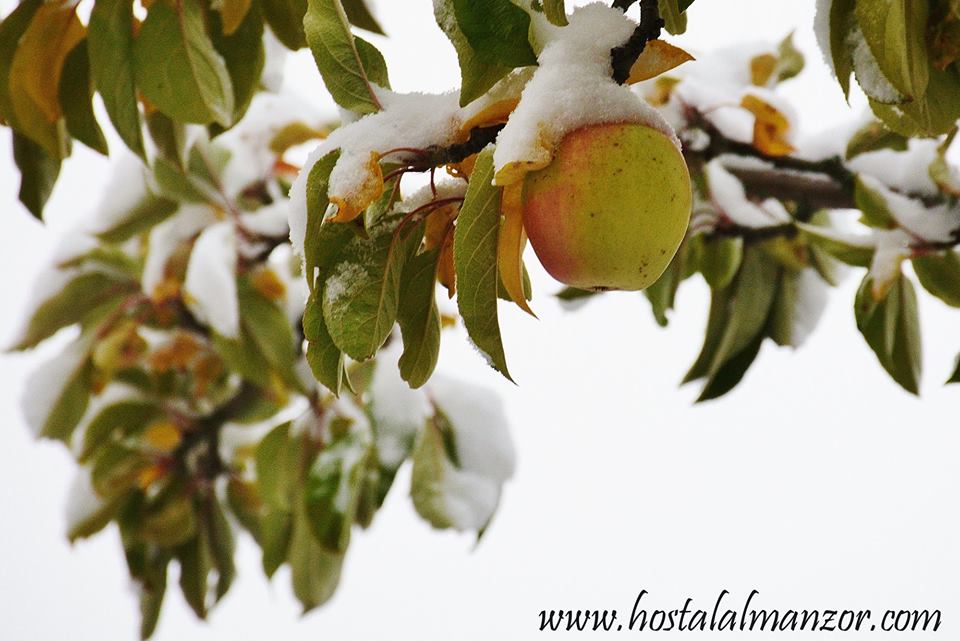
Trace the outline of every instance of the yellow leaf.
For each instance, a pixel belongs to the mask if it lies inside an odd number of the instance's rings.
[[[455,178],[461,178],[467,180],[472,172],[475,165],[478,154],[472,154],[460,162],[446,165],[446,169],[448,174]]]
[[[459,213],[459,206],[455,204],[451,204],[433,211],[429,215],[425,222],[424,243],[424,250],[428,251],[440,246],[444,241],[450,230],[452,222]]]
[[[84,37],[85,29],[76,15],[74,4],[45,3],[37,11],[17,46],[10,68],[9,87],[17,128],[58,158],[66,154],[56,124],[62,113],[59,101],[59,83],[64,62],[67,55]]]
[[[159,464],[154,464],[143,469],[138,473],[137,480],[138,486],[142,489],[146,489],[156,481],[163,477],[166,473],[166,467]]]
[[[220,358],[214,353],[207,353],[196,360],[192,368],[194,380],[194,393],[197,398],[204,396],[208,391],[210,383],[214,381],[223,372],[223,364]]]
[[[275,153],[281,154],[291,147],[317,139],[323,139],[328,135],[328,131],[316,129],[306,123],[299,121],[295,121],[285,125],[276,132],[270,141],[269,146],[270,150]]]
[[[787,140],[790,124],[786,117],[778,110],[766,102],[755,96],[749,94],[742,97],[741,106],[751,112],[756,118],[754,127],[753,146],[768,156],[783,156],[792,153],[795,149]]]
[[[647,101],[652,105],[657,107],[665,105],[669,102],[673,89],[680,81],[679,79],[664,76],[656,79],[652,90],[646,97]]]
[[[252,0],[222,0],[219,10],[221,14],[223,31],[224,35],[228,36],[234,33],[243,21],[251,5]]]
[[[456,281],[455,266],[453,258],[453,228],[451,227],[444,239],[439,258],[438,260],[437,277],[438,282],[446,288],[448,292],[448,297],[452,299],[456,292]]]
[[[190,365],[201,349],[201,345],[195,337],[186,332],[179,331],[167,342],[154,350],[149,359],[150,365],[156,372],[161,373],[173,370],[184,370]]]
[[[478,111],[470,116],[461,126],[461,132],[468,132],[475,128],[481,127],[485,127],[506,122],[510,115],[514,110],[519,102],[519,96],[498,100],[498,101],[485,105]]]
[[[337,212],[329,218],[330,222],[348,222],[355,219],[383,193],[384,183],[379,161],[379,155],[375,152],[371,152],[363,182],[355,193],[344,195],[331,195],[329,201],[337,206]]]
[[[652,40],[647,43],[643,51],[631,68],[627,83],[632,84],[653,78],[665,72],[675,68],[688,61],[694,60],[694,57],[684,50],[661,40]]]
[[[763,87],[767,85],[776,68],[778,60],[776,56],[768,53],[756,56],[750,60],[750,69],[751,81],[753,85]]]
[[[176,425],[168,420],[159,420],[150,424],[143,433],[143,442],[152,449],[162,453],[168,453],[173,451],[179,445],[182,440],[182,434]]]
[[[266,298],[273,301],[277,301],[285,297],[286,292],[286,288],[284,284],[272,269],[262,266],[255,269],[251,275],[251,286]]]
[[[524,293],[523,278],[524,271],[522,257],[527,240],[523,225],[522,214],[522,195],[523,183],[518,182],[505,187],[501,199],[501,218],[498,239],[497,260],[501,281],[508,295],[519,307],[532,316],[537,317],[529,306]]]

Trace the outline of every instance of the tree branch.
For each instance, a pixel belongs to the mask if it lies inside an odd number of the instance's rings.
[[[611,50],[612,77],[619,84],[624,84],[629,77],[631,68],[645,48],[647,42],[658,39],[665,24],[659,13],[658,0],[640,0],[640,22],[626,43]],[[624,11],[632,5],[635,0],[614,0],[613,7]]]

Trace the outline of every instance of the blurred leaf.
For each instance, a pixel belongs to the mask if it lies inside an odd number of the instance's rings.
[[[307,0],[262,0],[263,11],[267,22],[273,32],[285,47],[293,51],[298,50],[306,46],[307,42],[304,33],[304,19],[307,9]]]
[[[874,248],[868,239],[864,239],[863,244],[853,244],[850,239],[846,238],[827,227],[802,223],[797,223],[798,227],[821,249],[834,258],[848,265],[862,267],[869,267],[874,253]]]
[[[707,283],[714,289],[722,289],[728,286],[738,272],[743,256],[743,240],[739,237],[716,237],[704,239],[700,256],[700,269]]]
[[[454,257],[458,287],[458,307],[470,339],[491,366],[510,380],[502,344],[497,313],[497,250],[500,215],[500,190],[493,185],[493,151],[485,150],[478,155],[454,233]]]
[[[10,77],[11,65],[18,45],[38,9],[43,5],[42,0],[23,0],[0,23],[0,118],[12,127],[16,127],[16,118],[10,90]]]
[[[906,151],[908,141],[906,137],[891,131],[881,122],[874,120],[861,127],[851,138],[847,145],[845,159],[850,160],[858,155],[882,149],[890,149],[898,151]]]
[[[861,219],[867,226],[883,229],[892,229],[898,225],[889,208],[885,195],[871,187],[858,177],[855,184],[855,200],[857,208],[861,210]]]
[[[108,500],[123,495],[136,485],[140,472],[150,464],[139,450],[117,443],[107,443],[99,451],[93,462],[91,477],[93,486],[97,494]],[[84,392],[84,399],[89,397],[89,387]],[[153,522],[150,527],[162,525],[162,523]],[[140,530],[148,525],[145,518]]]
[[[71,51],[65,60],[59,86],[59,102],[62,107],[67,130],[71,136],[103,155],[108,155],[108,147],[102,131],[94,115],[92,101],[93,87],[90,75],[86,40],[83,40]]]
[[[101,531],[115,518],[123,502],[125,497],[119,497],[111,501],[102,502],[96,509],[89,513],[82,519],[71,524],[67,532],[68,542],[73,543],[80,539],[88,538]]]
[[[778,83],[792,78],[800,74],[804,68],[805,62],[803,54],[797,49],[793,42],[793,31],[778,45],[778,50],[777,63],[775,71]]]
[[[461,74],[460,105],[464,106],[483,95],[511,70],[510,66],[484,62],[470,44],[458,24],[453,5],[454,0],[434,0],[434,14],[438,25],[451,42],[456,50]]]
[[[212,569],[212,560],[210,552],[201,533],[199,533],[177,549],[177,557],[180,567],[180,576],[179,583],[185,600],[199,619],[206,619],[209,587],[209,575]]]
[[[283,563],[288,560],[292,529],[292,517],[289,512],[281,511],[270,511],[261,522],[261,531],[260,544],[263,551],[262,562],[264,572],[269,579]]]
[[[912,283],[901,274],[883,299],[876,301],[872,293],[872,283],[869,277],[864,279],[857,293],[855,304],[855,309],[858,328],[884,368],[902,388],[914,394],[918,394],[921,365],[921,345],[916,296]]]
[[[443,484],[447,466],[452,464],[449,460],[449,452],[442,433],[444,424],[429,419],[424,428],[419,431],[412,456],[411,499],[418,514],[435,528],[442,529],[451,527],[452,519],[448,512],[443,489]]]
[[[370,439],[359,430],[348,428],[343,434],[336,436],[317,457],[309,470],[305,484],[306,511],[316,540],[328,551],[340,554],[345,553],[350,541],[350,534],[359,501],[370,453]]]
[[[260,442],[256,450],[255,459],[257,486],[260,495],[265,503],[275,510],[291,511],[290,496],[293,490],[293,484],[298,473],[300,450],[297,442],[290,434],[290,423],[286,422],[272,429]]]
[[[134,43],[133,54],[137,85],[147,99],[161,111],[179,121],[203,124],[215,122],[226,127],[234,121],[234,94],[229,73],[221,56],[215,49],[205,29],[203,10],[198,0],[182,0],[175,7],[165,2],[153,3]]]
[[[91,419],[83,433],[83,446],[78,457],[80,462],[84,462],[94,455],[99,447],[105,442],[115,440],[117,436],[127,436],[138,433],[144,429],[147,425],[160,416],[160,409],[154,402],[147,400],[125,400],[107,406],[102,409]]]
[[[13,136],[13,153],[15,162],[21,174],[21,180],[18,196],[23,205],[27,208],[34,217],[42,220],[44,207],[52,192],[60,171],[61,161],[55,157],[48,154],[45,149],[28,138],[14,131]]]
[[[946,384],[951,384],[960,382],[960,356],[958,356],[955,362],[954,369],[950,377],[946,382]]]
[[[251,0],[225,0],[225,5],[246,3],[248,7],[242,20],[228,29],[225,16],[223,29],[218,28],[217,22],[219,14],[212,13],[211,41],[215,49],[222,57],[228,73],[233,92],[233,122],[239,121],[245,113],[254,96],[260,88],[260,82],[265,62],[265,53],[263,43],[264,22],[258,3],[249,8]]]
[[[176,201],[156,196],[148,192],[143,199],[123,216],[117,218],[111,227],[99,232],[96,236],[101,240],[108,243],[121,243],[154,226],[165,220],[177,211],[179,205]]]
[[[219,33],[225,36],[229,36],[235,33],[249,13],[252,4],[252,0],[220,0],[217,9],[220,15],[221,31],[213,30],[214,37]],[[262,20],[259,20],[261,30],[262,32]]]
[[[382,56],[373,45],[359,38],[354,37],[340,0],[309,0],[307,11],[303,21],[306,37],[325,85],[338,105],[348,110],[361,114],[374,113],[382,108],[373,85],[389,88],[386,65]]]
[[[397,319],[400,297],[400,280],[404,266],[420,245],[423,233],[423,224],[400,226],[402,215],[382,220],[370,233],[370,238],[355,237],[344,246],[323,287],[323,316],[334,343],[351,358],[361,361],[372,357],[388,337]]]
[[[530,17],[525,11],[508,0],[451,0],[459,29],[463,33],[477,57],[484,63],[490,65],[500,65],[511,68],[533,65],[537,65],[537,59],[529,41]]]
[[[256,345],[266,360],[284,379],[293,388],[301,387],[295,371],[299,350],[296,344],[293,331],[284,311],[271,301],[259,294],[251,285],[249,279],[241,278],[238,282],[238,300],[241,320],[245,331]]]
[[[338,585],[344,556],[326,551],[313,536],[305,508],[300,506],[295,512],[290,543],[289,558],[291,569],[294,594],[302,604],[304,612],[311,610],[329,600]]]
[[[853,48],[848,45],[852,33],[857,26],[856,15],[855,17],[856,0],[832,0],[830,7],[829,25],[830,29],[830,51],[836,76],[843,90],[844,98],[849,97],[850,77],[853,72]]]
[[[402,274],[400,302],[398,316],[404,348],[399,363],[401,377],[414,389],[426,383],[436,366],[440,347],[441,324],[435,296],[439,250],[433,250],[416,256],[407,263]]]
[[[65,286],[37,307],[27,325],[23,335],[12,349],[21,350],[33,347],[62,328],[79,322],[90,312],[100,305],[112,301],[116,301],[136,290],[137,283],[102,272],[94,271],[80,274],[67,282]]]
[[[139,109],[137,100],[133,58],[133,21],[132,4],[124,0],[97,0],[90,14],[88,37],[90,68],[96,88],[103,100],[105,108],[116,131],[127,146],[142,159],[145,159]]]
[[[660,16],[664,19],[665,27],[670,34],[676,35],[686,32],[687,18],[684,12],[687,6],[691,5],[693,1],[675,0],[658,0]]]
[[[960,307],[960,257],[953,249],[942,252],[930,253],[912,258],[912,264],[915,272],[921,284],[925,289],[948,305],[954,307]]]
[[[52,158],[62,159],[68,152],[62,133],[61,110],[59,99],[59,85],[65,60],[70,51],[84,38],[85,29],[76,14],[73,4],[43,4],[36,12],[19,41],[9,68],[9,95],[15,117],[14,123],[18,131],[40,145]]]
[[[548,20],[555,26],[566,26],[568,22],[564,4],[564,0],[542,0],[543,11]]]

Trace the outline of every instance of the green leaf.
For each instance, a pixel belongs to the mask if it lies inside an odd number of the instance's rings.
[[[119,304],[119,300],[137,289],[137,283],[102,272],[95,271],[80,274],[68,281],[64,287],[38,306],[26,326],[24,333],[11,349],[22,350],[33,347],[62,328],[82,321],[86,315],[101,305],[113,301]]]
[[[124,496],[110,501],[102,502],[97,508],[78,521],[72,524],[67,531],[67,539],[72,543],[80,539],[88,538],[101,531],[112,521],[117,514],[123,502]]]
[[[858,155],[882,149],[890,149],[898,151],[906,151],[908,139],[900,134],[891,131],[880,121],[871,121],[859,129],[851,138],[846,148],[845,159],[850,160]]]
[[[459,310],[470,339],[491,366],[512,381],[507,366],[501,339],[497,310],[497,249],[500,218],[501,190],[493,185],[493,153],[488,149],[479,154],[457,222],[454,234],[454,259],[458,293],[457,298]]]
[[[892,229],[898,225],[889,208],[885,195],[867,185],[864,181],[857,177],[855,184],[854,198],[857,207],[862,213],[861,219],[867,226],[883,229]]]
[[[484,63],[490,65],[498,65],[513,68],[537,64],[537,59],[529,41],[530,17],[525,11],[508,0],[452,0],[454,12],[459,28],[466,38],[477,57]]]
[[[946,382],[946,384],[952,384],[960,382],[960,354],[956,359],[954,369],[950,377]]]
[[[385,35],[383,30],[367,6],[365,0],[343,0],[343,6],[347,17],[350,23],[359,28],[381,35]]]
[[[261,534],[259,542],[263,551],[262,564],[266,577],[271,578],[276,571],[287,559],[289,553],[292,529],[292,517],[289,512],[279,511],[273,511],[268,513],[261,522],[260,527]]]
[[[556,26],[566,26],[568,22],[564,4],[564,0],[542,0],[542,6],[543,12],[549,21]]]
[[[289,550],[289,563],[291,567],[294,594],[301,603],[305,612],[323,604],[331,598],[339,582],[343,559],[343,555],[327,552],[313,536],[305,507],[301,507],[295,511]]]
[[[862,267],[870,267],[875,248],[866,240],[861,244],[855,244],[848,239],[826,227],[802,223],[795,223],[817,247],[830,256],[848,265]]]
[[[373,45],[359,38],[354,37],[340,0],[309,0],[307,11],[303,21],[306,38],[326,87],[339,106],[359,114],[375,113],[382,108],[373,85],[389,88],[386,65],[382,56]]]
[[[439,251],[433,250],[414,257],[405,267],[401,281],[401,293],[398,318],[403,340],[403,352],[399,360],[400,376],[413,388],[421,387],[429,378],[436,366],[440,347],[441,321],[435,298],[435,293]]]
[[[262,0],[263,11],[267,22],[273,32],[277,37],[289,50],[296,51],[304,47],[307,43],[304,32],[304,19],[307,9],[307,0]]]
[[[93,462],[91,476],[93,487],[97,494],[109,500],[125,494],[135,486],[139,473],[150,464],[139,450],[117,443],[110,443],[101,449]],[[180,530],[179,523],[169,529],[164,529],[166,517],[159,510],[151,521],[145,518],[140,526],[141,538],[153,540],[154,533],[159,540],[166,534],[175,537]],[[187,532],[185,536],[189,537],[191,533]]]
[[[659,12],[665,23],[665,27],[670,34],[674,35],[683,34],[686,30],[687,22],[687,18],[684,12],[685,8],[684,4],[689,5],[690,3],[677,2],[679,0],[658,0]]]
[[[258,444],[255,454],[256,483],[259,493],[266,505],[276,510],[287,512],[291,510],[291,496],[299,472],[298,467],[300,460],[300,449],[297,442],[290,434],[290,423],[286,422],[272,429]]]
[[[557,299],[566,302],[578,301],[594,297],[601,292],[580,289],[572,287],[566,287],[555,295]]]
[[[857,26],[855,12],[856,0],[831,0],[829,21],[830,29],[830,51],[836,76],[841,86],[845,97],[849,97],[850,77],[853,72],[853,48],[848,45],[851,35]]]
[[[930,10],[929,0],[876,0],[869,2],[856,2],[856,17],[864,37],[882,73],[899,92],[909,98],[920,98],[925,93],[929,79],[929,61],[927,53],[926,31]]]
[[[177,211],[179,205],[176,201],[156,196],[148,192],[134,207],[125,214],[117,219],[112,226],[98,233],[97,237],[106,243],[121,243],[154,226],[165,220]]]
[[[901,387],[914,394],[918,394],[921,368],[921,345],[916,296],[912,283],[901,274],[895,282],[884,299],[876,301],[872,294],[872,280],[868,277],[864,279],[857,293],[855,304],[856,319],[858,328],[884,368]]]
[[[143,160],[145,156],[136,89],[133,55],[133,22],[132,3],[124,0],[97,0],[91,12],[88,28],[88,40],[90,68],[96,88],[102,98],[107,112],[115,130],[126,145]]]
[[[488,64],[482,60],[470,44],[458,25],[453,5],[453,0],[434,0],[434,13],[438,25],[452,43],[456,51],[461,73],[460,106],[464,106],[483,95],[501,79],[511,71],[511,67],[500,64]]]
[[[217,11],[208,13],[212,24],[210,31],[213,46],[223,59],[229,75],[234,97],[233,114],[233,122],[237,122],[242,118],[254,96],[260,88],[260,81],[265,61],[265,53],[263,43],[264,21],[258,4],[253,4],[246,13],[244,18],[229,35],[220,26],[220,15]]]
[[[694,252],[699,250],[699,243],[695,243],[690,238],[684,241],[668,267],[655,283],[645,289],[644,293],[650,303],[655,320],[662,328],[668,324],[667,312],[673,309],[676,295],[681,282],[691,275],[690,265],[694,258]]]
[[[739,270],[743,256],[743,240],[739,237],[715,237],[713,238],[705,238],[701,248],[700,261],[700,269],[707,283],[714,289],[722,289],[728,286]]]
[[[758,352],[776,295],[781,269],[774,261],[758,250],[745,252],[742,265],[734,283],[727,290],[713,290],[711,306],[704,346],[698,359],[686,376],[684,382],[702,378],[707,379],[698,402],[718,397],[726,393],[738,383]]]
[[[217,334],[212,337],[212,345],[214,349],[230,370],[237,373],[245,380],[257,386],[269,389],[272,383],[271,376],[272,369],[271,364],[261,351],[257,343],[250,335],[245,326],[241,328],[239,337],[235,339],[229,339]]]
[[[145,116],[147,129],[156,149],[155,154],[169,162],[182,172],[185,168],[186,158],[186,124],[175,121],[165,114],[159,111],[153,111]]]
[[[956,64],[942,71],[932,66],[929,73],[929,82],[925,95],[910,102],[898,105],[885,105],[871,100],[871,107],[876,115],[892,130],[908,137],[927,137],[945,134],[952,130],[960,116],[960,71]]]
[[[156,2],[152,4],[133,47],[134,63],[137,85],[149,101],[164,113],[179,121],[204,124],[216,122],[225,127],[233,123],[235,102],[230,76],[223,59],[213,46],[205,30],[203,10],[198,0],[183,0],[174,7],[166,2]]]
[[[355,236],[354,228],[349,224],[324,223],[324,218],[328,205],[328,189],[329,175],[339,159],[339,151],[333,151],[321,158],[312,166],[308,175],[306,187],[307,220],[304,244],[305,276],[312,293],[318,283],[322,283],[345,245]]]
[[[71,136],[96,151],[104,155],[108,155],[108,147],[102,131],[95,117],[92,106],[93,86],[90,78],[89,63],[86,39],[71,51],[66,58],[60,80],[59,97],[67,130]]]
[[[327,551],[340,554],[345,553],[350,541],[350,535],[360,498],[370,453],[370,439],[361,431],[348,429],[345,433],[334,438],[316,458],[308,473],[305,485],[306,509],[315,538]]]
[[[414,254],[422,239],[423,225],[401,227],[399,223],[403,215],[383,219],[372,231],[369,238],[354,237],[344,246],[323,287],[323,313],[327,328],[335,344],[350,357],[359,361],[372,357],[388,337],[396,321],[400,298],[400,279],[405,264]]]
[[[782,82],[800,74],[805,66],[805,62],[803,54],[797,49],[793,42],[793,31],[778,45],[777,64],[774,72],[778,82]]]
[[[205,619],[207,614],[209,586],[209,576],[212,570],[213,562],[212,557],[201,533],[178,547],[176,554],[180,567],[180,573],[179,584],[185,600],[198,618]]]
[[[47,153],[45,149],[30,139],[14,131],[13,136],[13,152],[15,162],[21,173],[21,180],[18,195],[21,202],[35,218],[42,219],[44,207],[52,192],[59,174],[61,163],[59,159]]]
[[[144,400],[125,400],[106,406],[91,419],[83,433],[83,446],[78,459],[83,462],[89,459],[103,443],[134,434],[140,433],[150,423],[161,415],[160,409],[155,403]]]
[[[322,304],[318,301],[316,296],[312,295],[308,300],[303,318],[304,333],[308,343],[306,358],[316,380],[326,387],[336,396],[340,395],[344,379],[344,360],[343,353],[333,341],[326,326],[322,311]]]
[[[942,252],[932,253],[912,258],[912,264],[915,272],[922,286],[929,292],[948,305],[954,307],[960,307],[960,256],[952,250]]]
[[[18,4],[0,24],[0,118],[12,126],[16,127],[16,118],[10,92],[10,71],[15,52],[21,38],[27,29],[34,15],[42,4],[42,0],[25,0]]]
[[[245,330],[273,370],[277,371],[292,388],[302,387],[294,369],[300,353],[294,337],[294,331],[284,311],[271,301],[262,296],[250,283],[246,277],[238,280],[238,301],[241,321]]]

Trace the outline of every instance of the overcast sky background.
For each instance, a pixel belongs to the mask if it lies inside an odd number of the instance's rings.
[[[433,531],[415,515],[407,495],[409,473],[403,473],[371,529],[354,536],[339,592],[328,605],[301,619],[284,569],[269,584],[262,575],[257,547],[241,536],[238,582],[206,623],[196,621],[176,589],[170,589],[155,639],[159,641],[275,639],[294,640],[453,639],[537,639],[538,612],[545,608],[630,608],[639,590],[650,590],[650,605],[673,609],[689,595],[708,607],[723,588],[740,600],[756,587],[759,607],[799,608],[942,609],[945,623],[936,636],[863,634],[855,638],[949,639],[960,634],[960,477],[956,387],[942,387],[960,346],[956,314],[928,295],[920,296],[925,372],[922,400],[909,396],[888,378],[856,330],[851,304],[859,273],[834,292],[819,329],[798,353],[766,344],[740,388],[722,400],[694,407],[697,389],[676,387],[698,351],[706,318],[707,289],[698,279],[684,285],[669,329],[657,328],[642,294],[608,294],[573,314],[559,309],[549,297],[557,289],[530,254],[539,322],[506,307],[501,322],[515,387],[504,382],[474,354],[460,331],[445,336],[440,369],[498,390],[507,406],[519,457],[518,473],[508,486],[498,515],[478,549],[469,536]],[[71,548],[64,539],[63,505],[75,465],[59,444],[33,442],[20,415],[19,400],[26,375],[49,349],[0,359],[0,640],[122,640],[135,638],[139,615],[115,528]],[[701,55],[716,47],[760,38],[775,42],[792,30],[808,60],[808,71],[783,89],[799,110],[802,130],[812,133],[852,117],[813,43],[813,0],[699,0],[691,11],[689,32],[671,40]],[[452,88],[459,82],[455,56],[433,21],[429,0],[382,0],[373,4],[391,39],[372,38],[387,58],[394,89],[436,91]],[[6,310],[0,317],[0,335],[5,341],[17,327],[33,279],[55,240],[18,205],[8,129],[0,133],[0,208],[5,232],[0,235],[0,285]],[[77,144],[48,206],[52,228],[63,231],[98,202],[110,164]],[[289,60],[287,84],[321,106],[330,106],[308,52]],[[0,0],[5,15],[13,0]]]

